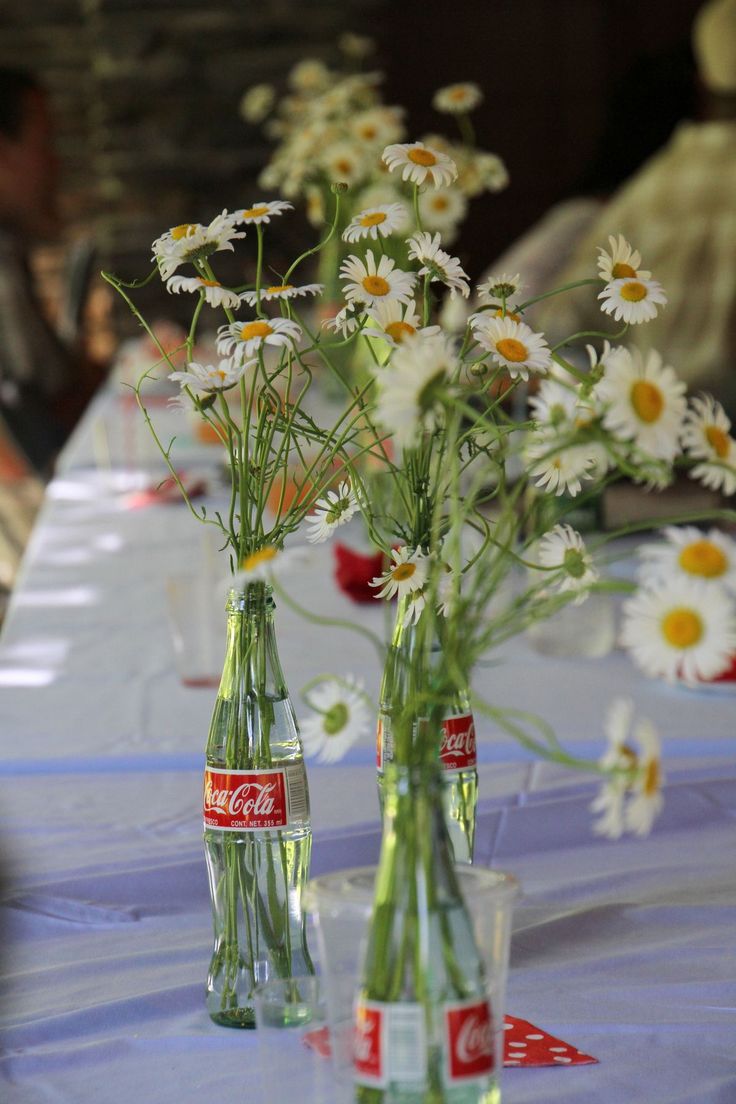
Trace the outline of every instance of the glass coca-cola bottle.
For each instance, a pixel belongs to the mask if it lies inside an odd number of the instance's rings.
[[[475,728],[467,691],[464,687],[453,687],[446,705],[439,735],[440,795],[455,861],[471,863],[473,855],[478,784]],[[386,768],[394,757],[394,726],[392,701],[402,702],[406,698],[408,678],[418,686],[426,679],[428,664],[442,664],[441,638],[435,638],[427,648],[419,645],[419,638],[424,639],[421,614],[418,622],[407,622],[408,598],[401,598],[399,602],[393,634],[381,682],[376,740],[376,758],[379,798],[382,810],[385,803]],[[422,719],[417,716],[414,720],[415,729]]]
[[[277,653],[273,621],[273,600],[268,585],[255,581],[242,592],[231,590],[227,605],[227,651],[207,743],[204,794],[204,837],[214,925],[214,946],[207,982],[207,1008],[213,1020],[227,1026],[255,1027],[251,995],[255,986],[273,977],[290,977],[314,972],[306,942],[301,895],[308,876],[311,836],[308,788],[299,733]]]

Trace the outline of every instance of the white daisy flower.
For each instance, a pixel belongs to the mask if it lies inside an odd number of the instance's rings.
[[[314,283],[298,286],[287,284],[276,285],[260,288],[260,301],[278,301],[295,298],[300,296],[315,295],[321,294],[325,285]],[[243,292],[240,299],[251,306],[256,306],[258,302],[258,293],[254,290]]]
[[[370,717],[362,681],[350,675],[342,679],[326,679],[306,694],[307,704],[313,712],[312,716],[300,721],[299,727],[305,754],[322,763],[332,763],[341,759],[352,745],[370,730]]]
[[[384,588],[377,592],[376,597],[391,599],[396,595],[401,598],[423,589],[427,581],[429,562],[429,557],[417,549],[412,551],[405,545],[391,551],[391,557],[393,562],[386,572],[370,581],[371,586]]]
[[[182,390],[186,387],[195,392],[208,394],[222,392],[234,386],[253,362],[247,363],[236,362],[230,359],[221,359],[217,365],[189,362],[185,371],[178,371],[170,373],[169,379],[179,383]]]
[[[340,277],[346,282],[343,287],[344,294],[348,300],[361,302],[371,305],[383,300],[395,299],[406,303],[411,299],[415,282],[415,274],[395,268],[395,262],[387,256],[381,256],[377,265],[372,250],[367,250],[365,261],[353,255],[349,256],[343,263],[340,269]]]
[[[249,88],[242,96],[239,106],[239,112],[242,118],[251,123],[261,123],[270,112],[274,104],[276,96],[275,88],[271,85],[266,83],[260,83]]]
[[[423,611],[426,606],[426,587],[423,587],[404,596],[404,610],[402,620],[402,625],[406,627],[417,624]]]
[[[218,281],[205,279],[201,277],[184,277],[175,275],[168,280],[166,285],[169,292],[178,293],[182,291],[193,292],[202,292],[207,303],[214,307],[237,308],[241,301],[241,295],[222,286]]]
[[[370,320],[365,327],[365,335],[379,338],[396,347],[404,340],[420,331],[424,337],[440,333],[440,326],[431,326],[421,329],[421,322],[413,299],[404,304],[394,300],[375,303],[366,309],[366,314]]]
[[[518,273],[511,275],[503,272],[502,274],[489,276],[486,281],[478,285],[476,289],[479,303],[483,305],[488,304],[495,304],[505,300],[507,308],[514,309],[509,304],[525,286],[522,282]]]
[[[542,379],[536,392],[529,396],[529,406],[535,420],[544,428],[558,431],[571,430],[578,424],[580,420],[584,421],[589,408],[580,406],[577,388],[568,386],[556,379]]]
[[[636,662],[647,675],[673,681],[679,677],[689,682],[716,677],[729,666],[736,646],[736,611],[719,588],[710,587],[699,579],[678,577],[638,591],[636,595],[624,604],[621,643],[630,650]]]
[[[625,238],[620,234],[616,237],[612,235],[608,237],[610,253],[606,251],[602,246],[599,250],[597,265],[599,274],[602,280],[607,283],[621,279],[635,279],[650,280],[651,272],[640,269],[641,259],[639,252],[634,250]]]
[[[357,113],[348,120],[349,133],[360,143],[364,144],[372,150],[381,149],[390,143],[398,141],[403,136],[403,128],[402,121],[403,109],[396,107],[376,106]]]
[[[637,551],[642,560],[639,576],[643,583],[651,584],[672,576],[683,575],[702,579],[710,585],[722,586],[736,594],[736,541],[716,529],[712,529],[706,534],[693,526],[670,526],[663,530],[664,541],[641,546]]]
[[[602,814],[592,827],[595,834],[616,840],[627,830],[639,835],[647,835],[663,805],[661,790],[663,779],[660,758],[660,742],[654,727],[647,719],[638,720],[631,734],[633,714],[633,702],[619,697],[612,702],[607,713],[605,728],[608,739],[608,746],[600,761],[601,768],[610,773],[590,807],[591,812]],[[632,746],[632,735],[640,750],[636,752]]]
[[[285,201],[258,201],[249,207],[237,210],[233,214],[233,218],[236,223],[257,224],[269,224],[272,217],[279,215],[288,210],[294,209],[292,203]]]
[[[455,231],[458,224],[464,219],[467,212],[467,199],[458,188],[443,188],[432,191],[422,192],[419,197],[419,209],[422,225],[431,231],[440,231],[447,241],[447,235]]]
[[[152,243],[153,257],[159,268],[162,279],[167,281],[180,265],[205,259],[213,253],[220,250],[234,250],[232,241],[246,236],[243,232],[236,232],[232,218],[224,209],[208,226],[192,223],[185,223],[172,228]]]
[[[461,114],[471,111],[481,103],[483,98],[482,92],[478,85],[472,82],[462,82],[448,85],[435,91],[432,101],[432,106],[439,112],[451,114]]]
[[[443,395],[457,371],[457,359],[450,343],[443,333],[426,335],[422,330],[416,334],[405,337],[393,354],[388,364],[376,373],[377,390],[376,419],[393,437],[398,448],[410,448],[417,445],[422,434],[432,432],[443,424],[444,414]]]
[[[472,197],[479,196],[484,190],[496,194],[508,186],[510,179],[507,168],[503,160],[497,154],[481,151],[471,151],[469,156],[464,157],[462,164],[459,168],[458,185],[467,196]]]
[[[321,60],[309,58],[294,64],[288,75],[288,82],[291,87],[300,92],[313,93],[321,91],[329,87],[332,78],[328,67]]]
[[[316,502],[311,515],[306,518],[306,524],[309,529],[306,535],[307,542],[315,544],[324,542],[329,539],[335,530],[348,521],[359,509],[359,503],[356,495],[348,481],[342,481],[336,491],[328,490],[325,496]]]
[[[536,333],[525,323],[516,321],[509,316],[489,318],[485,315],[477,315],[472,318],[474,336],[480,346],[491,352],[497,364],[505,368],[512,379],[519,378],[526,380],[530,373],[546,373],[551,363],[551,355],[544,334]]]
[[[246,322],[235,322],[218,328],[217,351],[221,355],[243,358],[250,357],[263,345],[284,346],[298,342],[302,334],[300,327],[293,320],[280,318],[258,319]]]
[[[452,183],[457,178],[457,165],[447,154],[427,146],[420,142],[404,144],[397,143],[386,146],[381,157],[390,172],[401,171],[402,179],[418,185],[429,183],[435,188],[444,187]]]
[[[664,799],[661,791],[664,777],[661,766],[661,743],[656,730],[650,721],[643,719],[635,727],[635,736],[641,749],[637,759],[637,769],[630,790],[630,796],[624,811],[624,829],[642,837],[648,835],[656,818],[663,808]]]
[[[657,304],[663,305],[667,304],[667,298],[660,284],[653,280],[646,280],[638,277],[616,279],[608,283],[598,295],[598,299],[602,300],[601,309],[604,313],[611,314],[617,322],[622,320],[628,324],[637,324],[654,318],[658,313]]]
[[[529,474],[537,486],[548,492],[559,496],[566,493],[573,497],[580,493],[583,480],[594,478],[599,461],[598,451],[588,444],[561,446],[555,441],[543,437],[529,443],[527,450],[529,465]]]
[[[362,304],[358,303],[349,303],[332,318],[327,318],[322,325],[336,333],[340,332],[345,339],[358,330],[363,313]]]
[[[269,582],[274,579],[278,579],[305,564],[309,556],[309,550],[301,545],[285,550],[268,544],[245,556],[238,571],[227,580],[227,585],[239,591],[254,582]]]
[[[432,235],[427,232],[418,232],[406,241],[409,246],[408,257],[420,262],[419,276],[428,275],[432,282],[439,281],[451,289],[452,297],[458,290],[467,299],[470,290],[468,277],[462,268],[458,259],[453,257],[441,248],[441,238],[439,233]]]
[[[394,233],[403,229],[408,221],[408,213],[406,207],[398,202],[365,208],[351,220],[342,235],[344,240],[351,243],[369,237],[376,241],[379,236],[387,237]]]
[[[603,423],[606,429],[619,439],[633,440],[642,451],[657,459],[672,461],[678,452],[680,432],[686,407],[685,384],[678,379],[673,369],[663,365],[662,357],[653,349],[644,361],[638,349],[617,348],[607,359],[603,376],[596,386],[596,397],[604,404]]]
[[[329,146],[320,154],[319,161],[329,181],[340,182],[353,186],[363,180],[368,175],[370,164],[363,149],[347,141],[340,141]]]
[[[682,443],[689,457],[703,462],[693,468],[691,474],[706,486],[730,496],[736,492],[736,440],[730,435],[731,423],[721,404],[709,394],[691,398],[691,408],[686,412],[682,436]]]
[[[536,552],[537,561],[543,568],[558,569],[560,574],[554,576],[553,582],[560,592],[577,592],[574,604],[580,604],[588,595],[588,588],[599,579],[599,573],[594,566],[581,535],[568,524],[557,524],[539,540]]]

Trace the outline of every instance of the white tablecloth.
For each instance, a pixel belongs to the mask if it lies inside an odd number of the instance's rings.
[[[206,1016],[202,994],[211,936],[200,822],[202,751],[215,691],[184,688],[175,673],[163,583],[168,573],[201,563],[200,529],[182,505],[133,506],[133,496],[160,468],[136,413],[113,387],[97,399],[63,456],[32,539],[0,643],[0,717],[4,737],[0,763],[0,836],[7,885],[0,923],[4,943],[0,1099],[8,1104],[196,1104],[204,1096],[274,1104],[256,1075],[257,1034],[219,1029]],[[565,660],[539,656],[519,639],[478,675],[479,685],[493,701],[540,712],[580,754],[596,756],[602,748],[602,715],[611,696],[627,692],[666,737],[666,808],[649,839],[611,843],[592,836],[589,808],[596,780],[535,761],[482,720],[478,723],[481,791],[477,861],[515,871],[525,892],[515,912],[508,1008],[600,1059],[596,1066],[505,1072],[504,1104],[595,1100],[604,1104],[728,1104],[736,1099],[736,769],[733,698],[646,681],[619,650],[602,660]],[[314,834],[313,873],[375,860],[379,839],[371,736],[337,767],[310,766]],[[281,604],[276,617],[282,662],[299,713],[299,687],[318,673],[353,671],[376,690],[380,665],[370,646],[351,632],[314,630]],[[381,609],[354,605],[331,583],[331,550],[322,546],[288,583],[290,591],[317,612],[382,628]],[[160,408],[160,425],[176,427],[186,468],[213,467],[212,450],[193,443],[179,417]]]

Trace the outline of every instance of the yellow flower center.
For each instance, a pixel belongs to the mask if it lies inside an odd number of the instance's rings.
[[[271,545],[267,545],[261,549],[248,555],[242,562],[242,569],[245,571],[250,571],[265,563],[272,561],[278,554],[277,548]]]
[[[240,337],[242,341],[247,341],[254,338],[264,338],[275,331],[267,322],[261,320],[257,320],[246,324],[241,328]]]
[[[703,623],[699,615],[691,609],[683,607],[673,609],[666,614],[661,623],[662,632],[667,642],[673,647],[684,650],[693,646],[699,642],[703,634]]]
[[[383,278],[376,275],[369,275],[364,278],[362,282],[363,287],[371,296],[384,296],[390,293],[390,284]]]
[[[199,278],[200,284],[206,287],[220,287],[222,286],[220,282],[216,280],[208,280],[203,278]]]
[[[507,360],[516,363],[520,363],[525,361],[529,355],[527,347],[520,341],[514,338],[507,337],[499,340],[496,344],[496,348],[499,354]]]
[[[370,227],[378,225],[386,221],[387,215],[383,212],[373,212],[373,213],[365,215],[359,220],[361,226],[366,227]]]
[[[360,129],[360,136],[367,140],[373,140],[377,135],[377,129],[375,125],[369,124],[364,124]]]
[[[211,372],[212,377],[217,377],[222,384],[226,377],[226,373],[223,369],[219,368],[215,369]]]
[[[635,278],[637,275],[637,271],[628,264],[622,262],[618,262],[612,266],[612,279],[627,278]]]
[[[385,328],[385,332],[398,344],[402,342],[405,337],[410,335],[416,333],[416,329],[407,322],[401,320],[389,323]]]
[[[499,308],[495,313],[495,317],[504,317],[508,318],[517,323],[521,321],[521,316],[517,313],[514,312],[507,309],[505,315],[503,310]]]
[[[418,147],[409,150],[407,155],[410,161],[424,167],[429,167],[437,164],[437,158],[431,151],[425,148]]]
[[[185,224],[181,224],[171,229],[170,233],[173,240],[178,241],[185,237],[196,229],[196,224],[187,223]]]
[[[640,420],[648,424],[655,422],[660,418],[664,407],[664,399],[662,393],[658,387],[650,382],[640,380],[633,384],[630,394],[630,398],[633,409]]]
[[[708,578],[715,578],[724,574],[728,568],[728,560],[722,550],[714,543],[706,539],[702,539],[693,542],[685,547],[680,554],[679,563],[682,569],[688,573]]]
[[[461,102],[467,98],[467,89],[461,85],[452,89],[449,94],[450,99],[456,102]]]
[[[391,573],[394,580],[398,582],[403,582],[411,578],[416,571],[416,565],[413,563],[402,563],[395,567]]]
[[[726,459],[730,450],[730,439],[727,433],[723,431],[719,426],[711,425],[705,429],[705,435],[708,442],[714,450],[719,459]]]
[[[244,210],[242,216],[244,219],[261,217],[268,213],[269,208],[265,205],[261,205]]]
[[[341,158],[335,163],[335,167],[339,173],[349,175],[353,169],[353,163],[345,158]]]
[[[275,294],[288,291],[292,289],[294,285],[288,284],[278,285],[271,286],[267,288],[267,294]]]
[[[660,765],[658,759],[653,759],[647,764],[644,778],[643,787],[643,791],[646,797],[652,798],[659,792],[660,786]]]
[[[434,197],[431,204],[434,210],[440,212],[444,212],[449,206],[449,202],[446,196],[438,196],[440,195]]]
[[[645,285],[639,281],[633,280],[622,285],[620,292],[622,298],[628,302],[639,302],[646,298],[647,294],[647,289]]]

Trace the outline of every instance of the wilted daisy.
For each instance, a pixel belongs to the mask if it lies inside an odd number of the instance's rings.
[[[736,541],[715,528],[706,533],[693,526],[670,526],[663,530],[664,541],[641,546],[638,551],[642,560],[640,578],[642,582],[649,584],[677,575],[699,578],[708,583],[725,587],[736,594]]]
[[[692,397],[690,407],[685,416],[681,442],[689,457],[703,462],[696,464],[691,473],[693,477],[701,481],[705,486],[728,495],[736,494],[736,440],[730,435],[731,423],[721,404],[708,394]]]
[[[585,444],[565,446],[560,444],[554,439],[544,436],[530,442],[527,448],[527,456],[530,476],[539,488],[559,496],[566,493],[573,497],[582,490],[582,480],[593,478],[599,463],[598,451],[593,445]]]
[[[304,695],[313,715],[300,720],[300,733],[306,756],[315,757],[319,762],[330,763],[340,760],[354,743],[368,732],[370,727],[370,716],[362,681],[349,675],[342,679],[334,678],[326,679]]]
[[[381,256],[377,265],[372,251],[368,250],[364,261],[352,254],[345,260],[340,269],[340,276],[344,280],[343,291],[348,300],[371,304],[384,300],[395,299],[406,303],[411,299],[415,282],[415,274],[396,269],[394,260],[386,256]]]
[[[408,257],[420,262],[419,276],[428,275],[431,282],[439,281],[449,287],[453,296],[459,290],[464,297],[469,297],[469,278],[462,268],[458,259],[453,257],[441,248],[441,237],[439,233],[432,235],[427,232],[418,232],[407,240],[409,246]]]
[[[373,579],[369,585],[382,588],[375,597],[391,599],[395,596],[401,598],[422,590],[427,581],[429,558],[418,549],[411,550],[405,545],[397,549],[393,549],[391,553],[392,564],[382,575]]]
[[[359,502],[348,481],[342,481],[336,491],[328,490],[325,496],[316,502],[311,515],[306,518],[306,524],[309,530],[306,535],[307,541],[314,544],[323,542],[329,539],[335,530],[348,521],[359,510]]]
[[[688,682],[714,678],[729,666],[736,644],[736,612],[719,588],[708,587],[702,580],[677,577],[650,587],[642,587],[623,607],[624,618],[621,636],[621,643],[630,650],[636,662],[647,675],[674,680],[678,677]]]
[[[550,569],[556,569],[553,581],[559,592],[578,592],[574,604],[579,604],[587,598],[589,586],[596,582],[599,576],[580,534],[568,524],[557,524],[540,539],[536,551],[536,557],[540,566]]]
[[[402,623],[404,627],[417,624],[422,613],[426,606],[426,586],[416,590],[405,596],[405,605]]]
[[[476,315],[473,322],[475,338],[481,347],[491,352],[496,363],[506,369],[511,378],[528,379],[530,373],[545,373],[551,364],[551,354],[544,335],[533,331],[530,327],[507,316],[490,318],[485,315]]]
[[[457,360],[451,345],[443,334],[428,334],[421,331],[414,335],[405,337],[393,354],[388,364],[376,373],[377,394],[376,419],[393,437],[398,448],[413,448],[423,433],[433,431],[443,424],[444,414],[443,397],[457,369]]]
[[[634,250],[625,238],[620,234],[616,237],[612,235],[608,237],[610,253],[601,247],[598,255],[597,266],[600,277],[607,283],[620,279],[636,279],[649,280],[651,272],[640,269],[641,257],[638,251]]]
[[[187,277],[174,275],[167,282],[167,290],[177,294],[182,291],[191,292],[202,292],[206,302],[213,307],[237,308],[241,301],[241,295],[222,286],[218,281],[205,279],[201,277]]]
[[[402,179],[418,185],[428,183],[437,188],[451,184],[457,176],[457,167],[454,162],[447,154],[418,142],[404,144],[391,144],[384,149],[382,159],[390,171],[401,171]]]
[[[478,301],[482,304],[495,304],[504,301],[510,308],[510,302],[517,296],[524,286],[518,273],[511,275],[504,273],[489,276],[487,280],[477,286]]]
[[[622,320],[628,324],[637,324],[654,318],[658,314],[657,305],[666,305],[667,297],[658,281],[628,277],[610,281],[599,294],[597,298],[601,301],[601,309],[604,313],[611,314],[617,322]]]
[[[420,331],[421,323],[414,300],[404,304],[394,300],[379,302],[367,308],[366,313],[369,320],[365,327],[365,335],[379,337],[393,346],[399,345],[407,338]],[[441,329],[437,326],[430,326],[421,330],[423,336],[437,334]]]
[[[311,295],[320,295],[324,289],[324,285],[315,283],[297,286],[290,284],[273,285],[260,289],[260,301],[278,301]],[[251,306],[256,306],[259,300],[259,294],[254,290],[243,292],[241,297],[244,302]]]
[[[228,586],[240,590],[253,582],[262,581],[268,582],[282,577],[305,563],[309,554],[309,549],[298,546],[288,549],[281,549],[269,543],[246,555],[240,565],[239,569],[228,581]]]
[[[353,218],[344,231],[342,237],[346,242],[353,242],[371,237],[375,241],[379,236],[387,237],[405,227],[408,219],[408,215],[405,205],[398,203],[391,203],[364,209]]]
[[[440,231],[447,242],[448,235],[453,233],[458,225],[465,217],[467,210],[467,199],[459,189],[452,187],[423,192],[419,195],[419,209],[422,225],[430,231]]]
[[[483,96],[480,88],[474,82],[461,82],[446,86],[436,91],[432,100],[433,107],[439,112],[453,114],[461,114],[472,110],[482,102]]]
[[[651,723],[645,719],[638,720],[632,735],[633,704],[629,699],[617,698],[609,705],[604,726],[609,744],[600,760],[600,767],[609,774],[589,809],[600,816],[593,826],[594,833],[616,840],[628,829],[642,836],[649,832],[654,819],[662,807],[661,787],[663,779],[659,757],[659,740]],[[632,737],[640,747],[640,754],[632,747]]]
[[[173,372],[168,376],[171,380],[179,383],[182,389],[186,387],[196,393],[215,393],[227,390],[235,385],[252,363],[237,362],[229,359],[221,359],[217,365],[191,362],[187,364],[186,370]]]
[[[232,240],[246,236],[243,232],[237,232],[231,216],[225,210],[206,226],[194,223],[185,223],[172,228],[152,243],[153,257],[158,266],[163,280],[168,280],[181,264],[204,260],[218,250],[233,250]]]
[[[252,356],[262,345],[285,346],[297,342],[301,337],[301,329],[293,320],[280,318],[258,319],[247,322],[235,322],[218,328],[217,351],[222,355],[231,355],[240,359]]]
[[[236,223],[255,224],[265,224],[270,223],[272,217],[279,215],[285,211],[293,209],[293,205],[286,201],[258,201],[249,207],[240,209],[233,212],[233,218]]]
[[[609,355],[602,378],[595,388],[596,397],[604,404],[603,425],[615,436],[624,440],[633,440],[642,451],[657,459],[672,460],[678,453],[680,432],[686,407],[685,384],[678,379],[673,369],[663,365],[662,358],[655,350],[651,350],[645,361],[638,349],[618,348]]]

